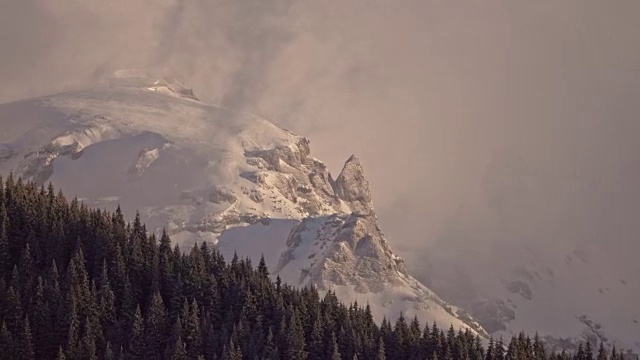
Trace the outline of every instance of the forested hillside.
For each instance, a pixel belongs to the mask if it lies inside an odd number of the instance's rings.
[[[168,236],[148,234],[139,218],[128,224],[119,210],[114,213],[89,209],[74,199],[69,201],[50,186],[46,189],[11,178],[0,181],[0,359],[356,359],[622,359],[621,353],[607,354],[604,349],[597,350],[587,343],[575,354],[548,354],[536,336],[532,339],[523,334],[505,344],[491,340],[486,351],[480,338],[453,328],[445,330],[402,317],[394,322],[375,323],[367,306],[341,304],[331,291],[321,298],[314,288],[295,289],[279,281],[273,282],[263,261],[255,269],[249,260],[235,257],[228,264],[217,251],[204,243],[195,247],[187,254],[172,246]]]

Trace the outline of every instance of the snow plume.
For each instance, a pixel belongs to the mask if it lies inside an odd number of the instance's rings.
[[[203,75],[211,77],[193,85],[205,88],[214,85],[219,87],[217,102],[226,107],[241,110],[258,101],[267,87],[266,79],[274,62],[284,47],[292,41],[293,33],[283,24],[292,4],[292,0],[261,1],[257,0],[227,1],[191,0],[177,0],[166,13],[161,22],[159,43],[156,50],[156,65],[169,71],[176,71],[178,76],[190,79]]]
[[[282,21],[292,6],[292,0],[242,0],[238,1],[216,0],[152,0],[130,1],[26,0],[3,2],[0,6],[0,29],[4,35],[0,40],[4,54],[0,64],[0,79],[4,80],[0,93],[0,102],[78,87],[102,80],[121,68],[140,68],[157,76],[176,77],[201,91],[211,100],[231,108],[242,109],[249,103],[255,103],[266,88],[266,77],[274,60],[294,36]]]

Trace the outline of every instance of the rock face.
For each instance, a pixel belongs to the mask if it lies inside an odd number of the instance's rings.
[[[288,248],[282,255],[275,270],[276,274],[282,272],[287,275],[299,273],[300,277],[287,279],[289,283],[298,285],[315,284],[324,290],[334,285],[352,285],[356,291],[363,293],[368,292],[381,292],[386,284],[391,286],[399,284],[398,274],[407,274],[401,259],[394,255],[379,228],[374,214],[351,213],[353,214],[335,214],[328,216],[305,219],[292,229],[286,243]],[[282,271],[294,265],[296,271]]]
[[[114,209],[119,203],[129,217],[138,210],[151,231],[167,228],[174,242],[186,248],[199,241],[215,242],[226,257],[234,253],[257,260],[263,255],[274,273],[294,285],[314,284],[322,290],[334,290],[343,301],[369,302],[376,318],[415,315],[426,321],[437,321],[444,327],[454,324],[484,334],[476,322],[459,309],[450,306],[408,274],[402,260],[394,254],[378,225],[368,184],[360,161],[354,156],[350,157],[335,181],[322,161],[312,158],[308,139],[278,128],[264,119],[200,103],[194,93],[178,83],[126,77],[122,74],[106,87],[0,105],[0,175],[12,174],[41,183],[50,181],[70,196],[77,196],[86,204]]]
[[[338,177],[333,183],[334,190],[337,196],[348,204],[352,210],[366,214],[373,212],[373,204],[369,184],[364,174],[363,168],[358,158],[352,155],[346,162],[341,172]]]
[[[313,284],[321,290],[333,290],[344,301],[356,300],[361,304],[368,303],[375,318],[380,322],[383,317],[394,318],[401,314],[410,318],[415,316],[423,322],[445,324],[453,324],[455,328],[467,328],[484,336],[488,336],[478,322],[461,309],[448,304],[434,293],[408,274],[403,260],[394,254],[379,227],[375,213],[364,214],[356,212],[350,214],[335,214],[328,216],[306,218],[291,230],[286,243],[287,248],[280,257],[274,272],[286,282],[295,285]]]

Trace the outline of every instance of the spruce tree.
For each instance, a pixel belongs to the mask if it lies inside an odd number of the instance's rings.
[[[324,360],[324,352],[322,335],[321,324],[322,319],[318,316],[314,322],[313,322],[311,331],[309,335],[308,346],[308,360]]]
[[[165,326],[166,313],[162,299],[158,291],[153,296],[146,316],[144,322],[144,338],[145,356],[149,359],[155,359],[160,358],[165,346],[164,340],[165,338],[166,324]]]
[[[38,359],[46,358],[50,354],[54,354],[57,349],[57,343],[55,343],[55,337],[51,336],[50,335],[55,326],[52,322],[52,314],[50,308],[49,303],[45,298],[45,292],[43,279],[39,276],[37,280],[33,310],[34,337],[39,340],[39,346],[34,347],[35,357]]]
[[[142,358],[144,353],[143,324],[143,320],[141,312],[139,305],[135,311],[133,323],[131,329],[128,351],[126,355],[127,359],[133,360]]]
[[[547,357],[546,350],[537,332],[534,337],[533,350],[534,355],[533,358],[535,360],[546,360]]]
[[[115,301],[115,295],[111,288],[108,272],[107,264],[104,261],[102,271],[100,288],[98,297],[99,321],[104,332],[104,337],[107,342],[117,342],[119,337],[119,328],[117,311]]]
[[[172,346],[172,350],[167,358],[167,359],[174,360],[186,360],[188,359],[187,355],[187,351],[185,343],[182,340],[180,336],[176,339],[176,341]]]
[[[12,334],[7,327],[6,323],[2,322],[0,329],[0,359],[5,360],[9,360],[14,358],[15,354],[15,346]]]
[[[593,348],[590,341],[588,340],[587,339],[585,346],[584,359],[587,360],[593,360]]]
[[[384,342],[381,336],[378,340],[378,349],[375,358],[375,360],[386,360],[386,354]]]
[[[80,329],[80,323],[77,312],[76,303],[71,293],[67,302],[70,312],[67,330],[66,343],[66,349],[65,354],[70,360],[74,360],[79,358],[79,353]]]
[[[194,299],[189,306],[185,299],[183,314],[184,315],[182,337],[186,345],[188,357],[195,359],[200,352],[201,342],[202,341],[200,327],[200,314],[197,302]]]
[[[602,341],[599,346],[598,354],[596,359],[599,360],[608,360],[608,357],[606,349],[604,348],[604,344]]]
[[[64,351],[63,351],[62,347],[60,347],[57,355],[56,360],[66,360],[67,358]]]
[[[31,360],[35,359],[35,355],[33,349],[32,333],[28,318],[24,318],[20,326],[17,334],[13,337],[14,341],[13,352],[14,359],[19,360]]]
[[[1,187],[2,184],[0,182],[0,271],[3,275],[7,271],[12,267],[11,260],[10,247],[9,240],[7,232],[8,222],[8,218],[6,206],[2,195],[3,191]]]
[[[79,352],[80,354],[79,359],[94,360],[98,360],[97,354],[96,335],[92,329],[89,318],[88,317],[85,321],[84,333],[80,342],[80,347]]]
[[[114,353],[111,347],[111,343],[109,342],[107,342],[104,355],[103,360],[116,360],[115,354]]]
[[[336,339],[335,333],[332,332],[331,335],[329,342],[329,346],[327,356],[328,354],[327,359],[336,360],[340,360],[342,359],[338,346]]]
[[[270,327],[268,333],[266,340],[266,344],[263,352],[262,359],[269,360],[276,360],[280,359],[280,355],[277,347],[275,343],[273,333]]]
[[[242,360],[242,352],[240,348],[232,341],[234,340],[230,340],[229,344],[225,345],[223,348],[221,359],[224,360]]]
[[[180,349],[183,344],[181,333],[182,333],[182,327],[180,317],[177,317],[174,322],[169,333],[166,343],[165,352],[165,358],[172,358],[176,356],[181,351]],[[184,356],[186,357],[186,347]]]

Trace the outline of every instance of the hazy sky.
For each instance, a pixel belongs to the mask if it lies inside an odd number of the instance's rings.
[[[610,246],[639,248],[640,146],[640,1],[528,1],[328,0],[0,0],[0,103],[94,83],[118,68],[149,68],[158,73],[178,77],[207,101],[256,113],[312,139],[312,154],[328,163],[335,175],[351,152],[359,155],[371,180],[376,207],[392,244],[406,254],[424,254],[438,242],[467,248],[476,243],[499,240],[558,244],[558,238],[571,242],[587,240]]]

